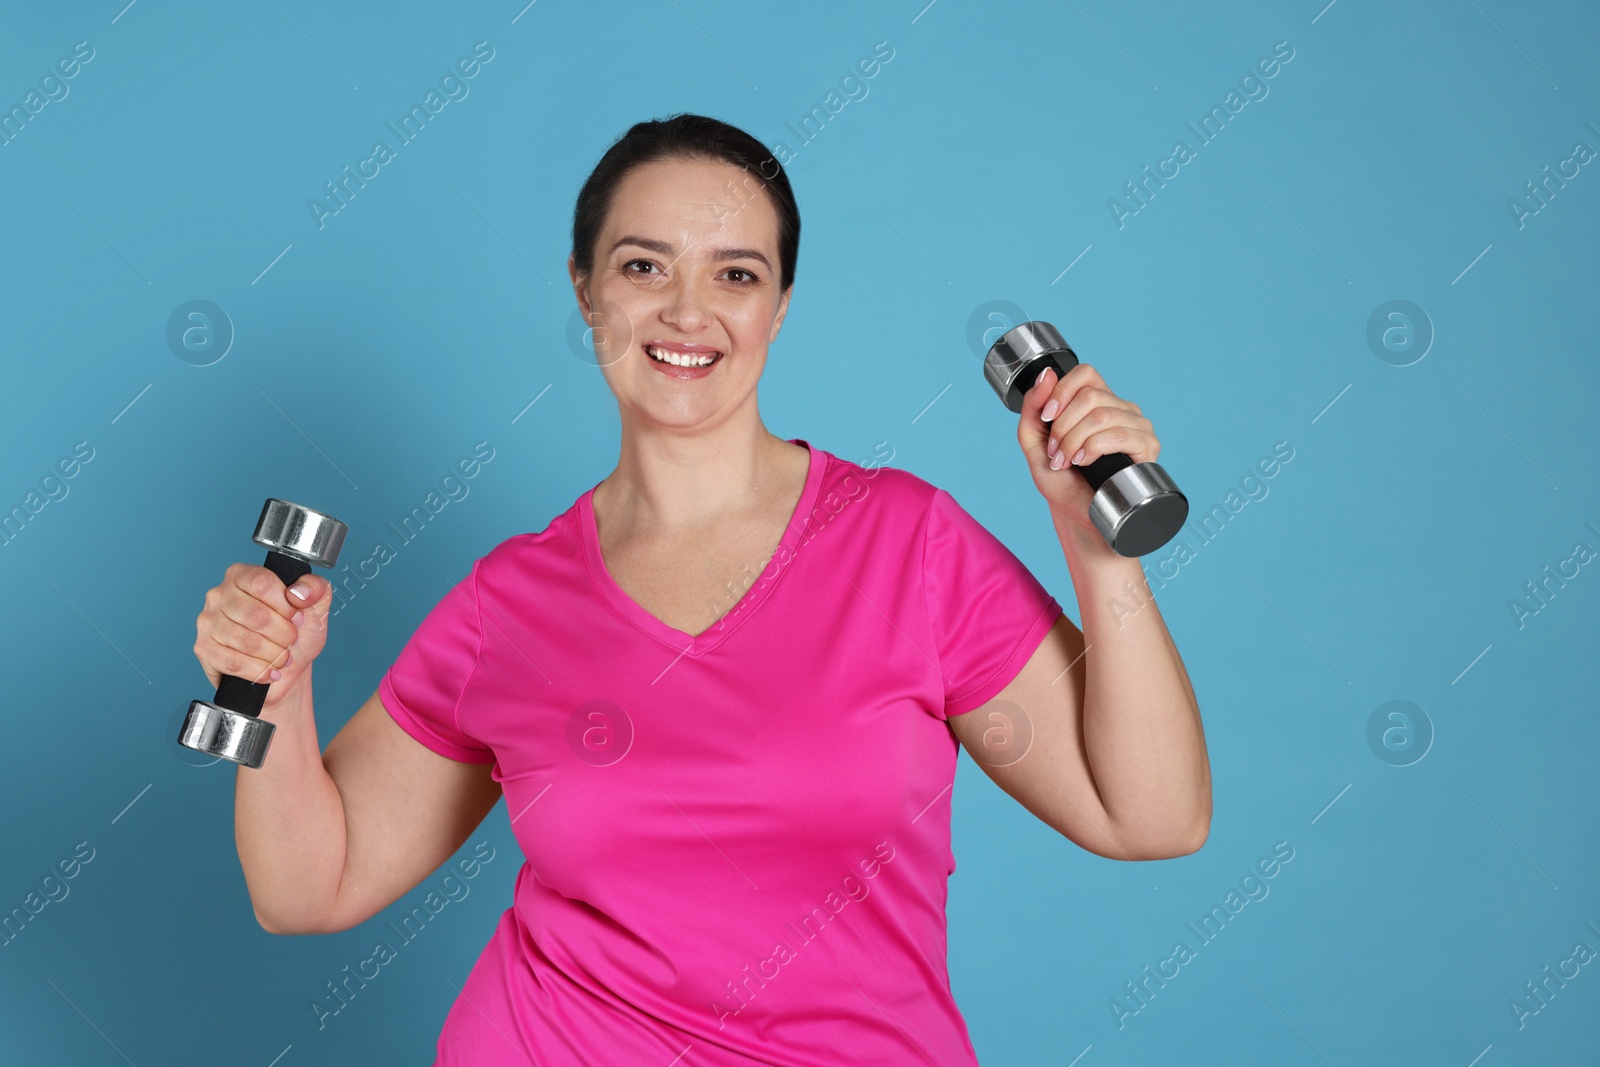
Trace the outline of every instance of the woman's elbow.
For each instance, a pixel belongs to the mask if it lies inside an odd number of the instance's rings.
[[[336,928],[323,924],[289,920],[264,912],[252,903],[252,910],[256,921],[262,930],[270,934],[281,936],[299,936],[337,932]]]
[[[1128,841],[1123,843],[1120,850],[1121,858],[1131,861],[1157,860],[1177,858],[1198,852],[1208,838],[1210,822],[1209,816],[1202,821],[1195,824],[1183,835],[1145,841]]]
[[[260,909],[252,906],[253,915],[259,927],[267,933],[277,935],[286,935],[293,932],[284,925],[263,914]]]
[[[1208,818],[1195,828],[1177,851],[1173,852],[1172,858],[1179,856],[1192,854],[1201,850],[1209,835],[1210,820]]]

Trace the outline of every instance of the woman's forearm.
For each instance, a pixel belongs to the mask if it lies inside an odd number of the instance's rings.
[[[1211,778],[1198,705],[1186,671],[1136,559],[1118,556],[1101,538],[1053,514],[1079,604],[1085,644],[1083,730],[1085,750],[1116,840],[1128,853],[1158,856],[1193,852],[1204,842],[1211,818]]]
[[[298,692],[287,696],[262,714],[277,727],[267,756],[259,769],[239,767],[236,779],[235,829],[238,854],[258,922],[269,932],[287,934],[323,932],[336,900],[346,852],[345,812],[338,788],[323,763],[314,722],[310,670],[306,671]]]

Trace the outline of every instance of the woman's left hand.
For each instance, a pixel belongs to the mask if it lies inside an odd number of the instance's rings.
[[[1080,362],[1058,380],[1054,370],[1046,370],[1024,397],[1017,435],[1036,486],[1057,516],[1082,527],[1089,534],[1104,543],[1090,516],[1090,502],[1094,493],[1085,479],[1069,467],[1087,465],[1106,454],[1123,453],[1136,463],[1156,460],[1161,445],[1138,405],[1114,395],[1094,367]],[[1044,408],[1054,401],[1053,421],[1043,422]],[[1060,466],[1050,465],[1053,456]]]

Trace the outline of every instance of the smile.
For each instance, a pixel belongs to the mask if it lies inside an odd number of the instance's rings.
[[[723,354],[719,351],[711,352],[683,352],[645,344],[644,350],[655,361],[681,367],[707,367],[719,360]]]

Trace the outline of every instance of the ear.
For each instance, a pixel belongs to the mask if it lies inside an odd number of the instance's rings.
[[[580,310],[586,322],[590,321],[592,317],[592,311],[586,291],[586,286],[582,284],[576,268],[575,257],[569,254],[567,262],[567,267]]]
[[[770,344],[777,339],[780,330],[788,308],[793,289],[793,284],[782,295],[770,334],[768,342]]]

